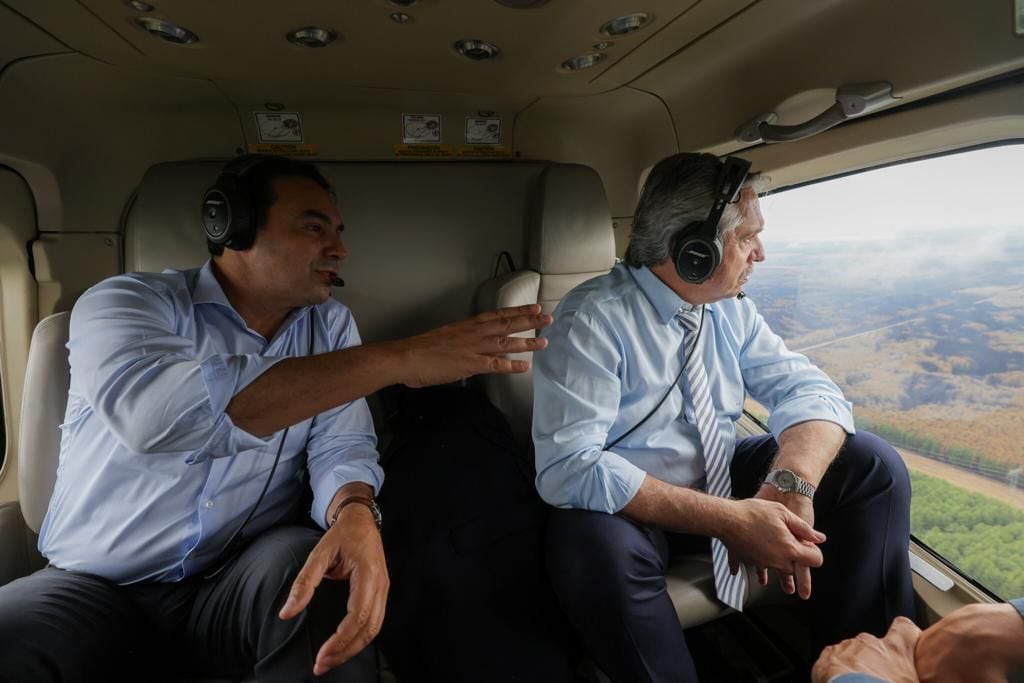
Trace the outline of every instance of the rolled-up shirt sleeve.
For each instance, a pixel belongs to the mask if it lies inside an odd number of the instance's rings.
[[[349,483],[360,482],[370,485],[376,494],[383,483],[384,475],[379,463],[376,435],[367,401],[361,398],[317,415],[313,421],[307,446],[311,487],[314,494],[311,517],[319,525],[324,528],[328,507],[338,489]],[[356,324],[346,308],[339,336],[334,341],[334,350],[360,345],[361,341]]]
[[[179,329],[173,293],[126,275],[102,282],[81,296],[72,312],[68,345],[72,370],[71,394],[78,393],[122,444],[132,451],[143,454],[181,454],[189,463],[264,445],[267,441],[236,427],[224,411],[233,396],[282,359],[249,354],[196,357],[195,345],[187,330]]]
[[[768,428],[777,439],[789,427],[806,421],[819,420],[833,422],[850,434],[854,433],[852,406],[844,397],[838,386],[822,371],[801,354],[789,350],[781,338],[770,330],[760,314],[753,312],[746,337],[740,352],[740,367],[744,383],[750,395],[769,410]]]
[[[623,356],[620,342],[608,324],[577,310],[558,315],[553,323],[542,335],[548,339],[548,349],[534,355],[534,390],[533,435],[537,469],[536,486],[543,499],[552,505],[564,508],[576,508],[615,513],[622,509],[638,491],[645,476],[644,471],[616,453],[604,450],[608,434],[617,418],[621,388],[618,373]]]

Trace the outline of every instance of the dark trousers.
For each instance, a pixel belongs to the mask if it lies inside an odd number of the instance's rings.
[[[613,681],[625,683],[697,681],[697,676],[676,611],[666,589],[665,574],[675,549],[692,550],[697,539],[707,549],[707,539],[667,533],[637,525],[620,516],[581,510],[553,510],[549,520],[547,548],[549,571],[558,598],[592,659]],[[914,601],[908,557],[910,484],[904,463],[891,446],[873,434],[861,432],[850,437],[822,481],[814,500],[815,526],[829,538],[821,547],[825,564],[812,572],[812,596],[808,605],[818,648],[865,631],[881,636],[896,615],[913,616]],[[739,440],[731,466],[733,493],[738,499],[754,496],[778,449],[773,436],[769,435]]]
[[[260,681],[291,682],[313,680],[312,668],[319,648],[345,616],[348,582],[323,580],[306,611],[289,621],[282,621],[277,615],[288,594],[291,583],[320,537],[320,531],[291,525],[264,532],[214,578],[193,577],[177,583],[154,583],[118,586],[100,578],[50,567],[0,587],[0,680],[13,683],[55,681],[147,681],[174,680],[176,674],[231,677],[255,676]],[[350,661],[316,681],[376,682],[375,648],[371,645]]]

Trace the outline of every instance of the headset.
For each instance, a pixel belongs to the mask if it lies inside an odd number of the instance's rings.
[[[726,205],[736,200],[751,165],[750,161],[737,157],[730,157],[724,159],[715,184],[712,208],[705,220],[689,224],[674,237],[671,252],[677,272],[682,279],[689,283],[698,284],[710,278],[721,262],[723,254],[723,242],[718,226]]]
[[[211,242],[231,249],[240,251],[248,249],[254,243],[257,227],[257,208],[251,191],[244,181],[245,176],[258,166],[275,158],[267,155],[244,155],[230,162],[223,168],[214,185],[207,189],[203,197],[201,209],[201,219],[207,239]]]

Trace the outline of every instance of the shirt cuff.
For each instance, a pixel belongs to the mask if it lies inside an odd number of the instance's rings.
[[[831,422],[840,426],[849,434],[855,434],[852,412],[852,405],[844,399],[815,395],[788,400],[774,409],[769,417],[768,427],[777,440],[785,430],[792,426],[805,422],[818,420]]]
[[[313,485],[314,496],[311,514],[313,521],[326,530],[326,516],[328,507],[339,489],[344,485],[357,482],[368,484],[373,490],[375,497],[384,480],[384,472],[377,463],[378,455],[375,450],[369,449],[365,452],[355,453],[349,451],[345,453],[346,458],[358,459],[358,462],[347,462],[335,466],[329,474]]]
[[[200,367],[213,414],[223,413],[234,396],[245,388],[258,377],[278,363],[286,357],[265,357],[252,354],[238,355],[227,355],[221,354],[209,356],[200,363]]]
[[[1020,615],[1024,618],[1024,597],[1020,598],[1017,598],[1009,601],[1012,606],[1017,610]]]

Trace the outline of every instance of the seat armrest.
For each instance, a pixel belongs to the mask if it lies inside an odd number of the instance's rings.
[[[45,565],[45,561],[39,554],[34,545],[35,536],[27,527],[18,502],[14,501],[0,504],[0,561],[0,586],[16,579],[29,574]]]

